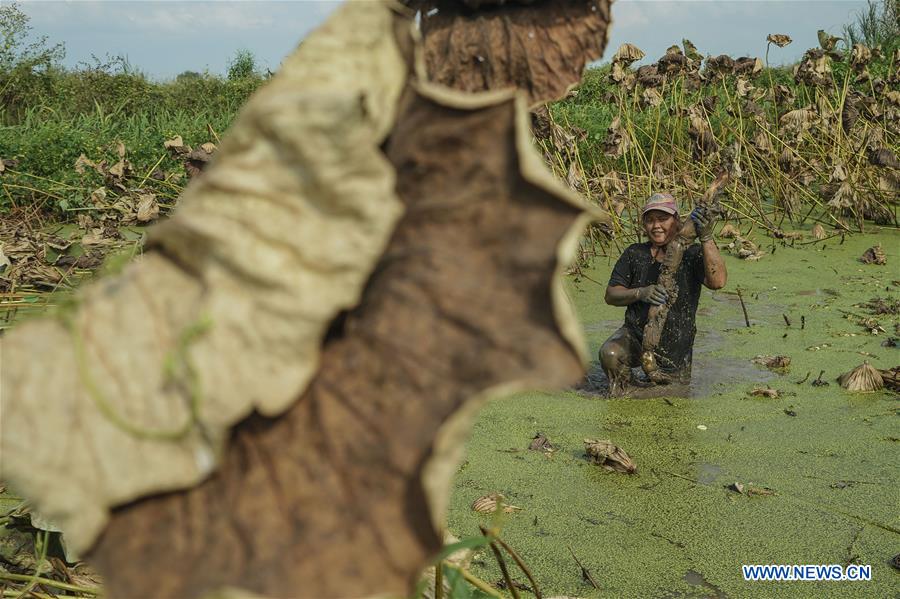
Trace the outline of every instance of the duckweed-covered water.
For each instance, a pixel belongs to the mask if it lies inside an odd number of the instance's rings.
[[[855,304],[877,297],[900,298],[900,233],[885,231],[793,247],[778,245],[758,263],[726,257],[730,281],[723,291],[703,290],[697,322],[693,385],[680,397],[606,399],[585,392],[527,393],[489,403],[474,425],[466,459],[456,476],[449,517],[449,530],[460,538],[477,533],[477,524],[488,519],[469,510],[474,498],[498,490],[523,511],[506,516],[501,535],[533,570],[545,596],[624,597],[899,597],[900,573],[887,563],[900,549],[900,404],[896,395],[885,392],[852,395],[840,388],[834,378],[866,360],[880,369],[900,365],[900,349],[881,346],[895,331],[896,316],[876,316],[887,334],[871,335],[843,312],[869,315]],[[871,582],[743,582],[741,564],[841,564],[871,564]],[[603,304],[603,286],[587,281],[569,285],[592,355],[624,317],[624,309]],[[638,463],[638,474],[631,476],[604,471],[583,458],[584,438],[612,439]],[[786,354],[793,360],[787,374],[777,374],[749,362],[758,354]],[[476,555],[471,571],[491,583],[502,577],[490,553]],[[887,266],[865,265],[856,259],[879,240],[888,253]],[[550,456],[524,449],[537,431],[544,432],[559,449]],[[735,482],[774,490],[774,496],[747,496],[725,488]],[[616,258],[599,259],[587,276],[604,284]],[[769,385],[783,393],[778,400],[747,395],[757,385]],[[603,588],[595,590],[584,580],[570,548]],[[735,287],[741,287],[752,326],[746,328]],[[821,371],[829,386],[811,386]]]

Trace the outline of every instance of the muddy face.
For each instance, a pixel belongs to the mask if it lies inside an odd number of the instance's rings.
[[[662,247],[668,244],[677,235],[679,227],[678,225],[679,221],[675,216],[659,210],[651,210],[643,215],[643,228],[650,240],[651,244],[655,247]]]

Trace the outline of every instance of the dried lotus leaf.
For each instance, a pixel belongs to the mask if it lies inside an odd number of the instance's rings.
[[[590,458],[592,462],[608,470],[629,474],[633,474],[637,472],[637,467],[631,458],[625,451],[608,440],[603,440],[585,439],[584,442],[586,455]]]
[[[722,228],[719,233],[720,238],[730,239],[735,238],[740,236],[740,232],[737,228],[730,224],[725,224]]]
[[[525,99],[505,92],[469,96],[423,86],[410,96],[385,149],[397,172],[397,189],[407,208],[361,302],[324,346],[319,373],[301,398],[280,418],[250,417],[235,428],[218,472],[195,488],[144,500],[118,510],[93,554],[113,596],[195,597],[213,582],[278,596],[359,596],[383,593],[402,595],[428,558],[440,548],[443,506],[470,419],[482,398],[527,384],[562,387],[581,380],[586,354],[558,278],[574,252],[585,221],[581,201],[547,171],[532,145]],[[355,563],[356,576],[350,579],[335,563]],[[184,531],[197,538],[216,538],[215,545],[189,542]],[[163,581],[147,572],[166,572]]]
[[[887,148],[874,148],[870,150],[868,157],[870,164],[880,167],[900,169],[900,162],[894,152]]]
[[[622,63],[628,65],[645,57],[645,53],[641,49],[634,45],[629,43],[625,43],[620,46],[612,57],[612,61]]]
[[[886,254],[880,243],[866,250],[860,258],[861,262],[868,264],[884,265],[887,261]]]
[[[846,373],[842,374],[838,379],[839,384],[848,391],[857,392],[865,392],[876,391],[882,389],[884,385],[883,379],[879,370],[873,367],[866,360],[863,364]]]
[[[547,436],[542,433],[537,433],[530,443],[529,446],[529,450],[547,452],[552,452],[556,449]]]
[[[481,11],[433,0],[415,3],[421,10],[421,28],[424,41],[424,55],[428,76],[432,81],[463,91],[473,92],[515,87],[525,91],[531,105],[561,98],[578,82],[587,63],[600,57],[606,44],[611,4],[609,0],[557,0],[530,4],[505,4],[502,10],[490,8]]]
[[[500,493],[494,492],[476,499],[471,505],[472,510],[479,513],[493,513],[500,509],[505,513],[513,513],[522,509],[521,507],[507,504],[504,496]]]
[[[763,388],[754,388],[748,395],[755,396],[765,397],[773,399],[778,399],[780,396],[779,390],[768,387]]]
[[[648,88],[643,91],[642,96],[642,103],[646,106],[656,107],[663,103],[663,98],[657,90],[652,88]]]
[[[827,234],[824,228],[820,223],[816,223],[813,227],[811,232],[813,236],[816,240],[821,240],[826,238]]]
[[[151,493],[194,486],[213,470],[229,428],[253,410],[275,416],[293,403],[315,373],[322,339],[334,316],[358,303],[362,289],[404,208],[395,193],[394,172],[380,148],[394,121],[395,106],[409,71],[394,36],[394,13],[382,2],[363,2],[344,5],[285,62],[282,71],[253,96],[234,123],[210,169],[184,192],[176,216],[151,232],[144,258],[119,274],[83,288],[64,320],[43,319],[24,323],[2,339],[2,477],[35,503],[37,509],[65,530],[68,544],[77,554],[88,548],[102,529],[110,509]],[[152,216],[152,206],[144,206],[143,216]]]
[[[826,31],[822,30],[818,30],[817,33],[819,43],[821,48],[826,51],[829,52],[835,49],[837,42],[842,40],[839,37],[830,35]]]
[[[758,355],[750,361],[756,364],[761,365],[771,369],[784,369],[790,366],[791,360],[790,356],[779,355],[775,356],[765,355]]]
[[[777,46],[782,48],[788,45],[792,42],[792,38],[788,35],[784,34],[769,34],[766,39],[769,42]]]
[[[694,61],[699,63],[703,58],[702,54],[700,54],[696,47],[689,39],[683,38],[682,45],[684,50],[684,54],[690,59]]]

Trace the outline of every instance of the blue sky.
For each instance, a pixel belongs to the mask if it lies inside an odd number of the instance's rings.
[[[71,67],[94,56],[125,55],[133,66],[158,79],[170,78],[185,70],[224,73],[229,59],[242,47],[253,51],[262,67],[274,69],[308,32],[322,22],[340,2],[325,0],[272,1],[268,0],[220,1],[146,0],[22,0],[18,5],[29,15],[35,33],[47,36],[51,42],[64,42],[67,52],[65,63]],[[620,0],[613,5],[614,22],[607,57],[623,42],[636,43],[652,61],[662,55],[667,47],[685,37],[692,40],[701,53],[764,56],[767,33],[788,33],[795,42],[783,49],[772,47],[769,58],[772,64],[796,62],[806,48],[817,45],[816,30],[821,28],[839,36],[842,26],[866,5],[863,0],[822,1],[818,0]]]

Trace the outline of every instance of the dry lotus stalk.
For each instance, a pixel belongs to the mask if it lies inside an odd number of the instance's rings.
[[[394,171],[379,148],[394,124],[395,106],[407,76],[407,65],[393,34],[394,14],[381,2],[347,3],[285,63],[281,72],[246,104],[210,169],[185,191],[176,216],[152,231],[143,259],[117,275],[83,288],[72,308],[53,318],[25,322],[2,339],[2,478],[35,502],[35,508],[66,531],[67,542],[76,553],[88,548],[103,528],[110,509],[151,493],[189,487],[208,477],[219,458],[229,428],[255,410],[269,416],[279,414],[295,401],[316,371],[322,338],[336,314],[357,304],[364,285],[404,209],[395,192]],[[120,596],[133,594],[117,587]]]
[[[841,375],[837,379],[841,387],[849,391],[858,392],[865,392],[876,391],[882,389],[884,385],[883,379],[879,370],[869,365],[867,360],[863,364],[848,372]]]
[[[826,238],[827,234],[824,228],[820,223],[816,223],[813,227],[811,232],[813,236],[816,240],[821,240]]]
[[[218,471],[196,488],[142,500],[117,511],[92,556],[107,578],[110,595],[194,597],[215,583],[277,596],[359,596],[379,593],[404,594],[427,558],[439,549],[449,486],[462,453],[469,422],[481,400],[501,389],[512,390],[525,385],[562,386],[580,381],[586,359],[577,323],[566,301],[559,276],[576,249],[586,219],[581,200],[553,177],[532,147],[525,97],[503,92],[470,96],[424,86],[410,91],[385,151],[397,170],[397,189],[407,208],[359,304],[333,332],[324,348],[319,372],[302,397],[278,419],[253,416],[235,427]],[[354,564],[356,577],[322,564]],[[215,545],[191,542],[193,538],[216,538]],[[167,573],[163,579],[147,576],[147,571]]]
[[[506,502],[505,496],[498,492],[494,492],[478,498],[470,505],[472,510],[479,513],[493,513],[500,509],[505,513],[513,513],[517,511],[522,511],[521,507],[508,504]]]
[[[626,452],[608,440],[603,440],[585,439],[584,442],[586,455],[590,458],[592,462],[608,470],[622,473],[631,474],[636,473],[637,469],[636,465]]]
[[[438,0],[417,0],[409,4],[420,10],[425,62],[430,80],[459,90],[471,92],[516,87],[525,91],[531,105],[563,97],[570,88],[580,80],[585,65],[601,56],[607,40],[607,29],[610,22],[610,0],[555,0],[551,2],[512,1],[508,2],[481,2],[477,4],[504,4],[502,9],[491,6],[479,11],[457,2],[445,2]]]
[[[860,258],[861,262],[868,264],[884,265],[887,261],[886,254],[880,243],[866,250]]]

